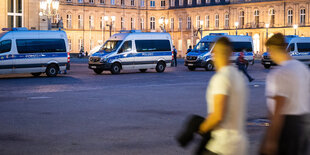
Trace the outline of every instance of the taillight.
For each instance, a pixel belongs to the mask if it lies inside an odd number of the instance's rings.
[[[174,60],[174,52],[172,50],[172,60]]]
[[[67,62],[70,63],[70,54],[71,53],[67,52]]]

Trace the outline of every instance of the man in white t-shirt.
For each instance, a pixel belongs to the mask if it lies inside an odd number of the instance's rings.
[[[199,132],[203,134],[211,130],[211,140],[207,143],[204,155],[247,155],[247,146],[248,142],[245,130],[246,106],[248,94],[247,84],[244,75],[236,68],[230,65],[229,59],[232,52],[231,44],[227,37],[222,37],[216,42],[213,50],[214,58],[214,62],[216,69],[216,73],[210,80],[206,95],[208,110],[208,115],[205,120],[200,126]]]
[[[269,73],[266,80],[266,86],[267,106],[271,113],[271,126],[268,128],[267,133],[260,151],[261,154],[268,155],[310,155],[307,152],[307,143],[310,139],[309,134],[306,129],[308,119],[306,115],[310,113],[310,72],[307,66],[291,57],[286,50],[286,45],[284,36],[279,33],[273,36],[266,42],[266,46],[268,47],[272,61],[279,65],[279,67]]]

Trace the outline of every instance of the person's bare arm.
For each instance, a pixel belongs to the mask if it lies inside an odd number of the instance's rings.
[[[209,131],[217,125],[223,120],[225,113],[226,106],[228,98],[228,96],[227,95],[217,94],[215,95],[214,96],[214,109],[213,113],[209,114],[206,119],[200,126],[200,128],[199,133],[203,134]]]
[[[273,155],[277,153],[278,143],[283,125],[284,121],[284,117],[281,113],[284,105],[285,105],[286,101],[286,97],[278,96],[273,97],[273,98],[275,101],[275,111],[273,115],[271,115],[271,124],[267,131],[266,138],[262,148],[261,152],[267,155]]]

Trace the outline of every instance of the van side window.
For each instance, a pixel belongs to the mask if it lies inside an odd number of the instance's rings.
[[[249,52],[253,52],[252,46],[251,42],[232,42],[233,52],[240,52],[244,51]]]
[[[170,42],[169,40],[137,40],[135,41],[137,52],[154,52],[167,51],[171,51],[171,47]]]
[[[18,53],[40,53],[57,52],[66,52],[66,47],[64,39],[17,39],[16,41]]]
[[[289,50],[290,48],[290,51],[294,51],[295,49],[295,43],[291,43],[293,44],[290,44],[289,48],[290,46]]]
[[[298,52],[310,52],[310,43],[297,43]]]
[[[119,53],[127,52],[128,51],[132,50],[132,41],[125,41],[122,46],[120,50],[119,49]]]
[[[12,41],[10,40],[3,40],[5,41],[1,41],[0,44],[0,53],[3,53],[11,51],[11,47]]]

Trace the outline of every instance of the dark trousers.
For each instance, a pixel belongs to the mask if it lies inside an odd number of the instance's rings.
[[[284,122],[281,132],[280,138],[278,144],[278,146],[277,155],[310,155],[310,115],[285,115]],[[265,155],[262,153],[260,153],[260,155]]]
[[[309,149],[310,145],[310,128],[309,130],[310,119],[309,115],[285,115],[284,125],[282,129],[281,136],[279,141],[278,152],[279,155],[309,155],[310,153]]]
[[[180,146],[185,147],[194,139],[194,135],[198,133],[201,124],[205,119],[206,118],[196,115],[191,115],[186,121],[182,131],[176,136],[176,139]],[[216,155],[215,153],[211,154],[212,152],[207,150],[205,147],[210,139],[211,139],[211,131],[203,135],[199,135],[203,138],[202,139],[199,144],[195,151],[194,155]]]
[[[174,55],[174,66],[177,67],[177,57],[175,52]]]
[[[248,74],[246,67],[244,66],[239,66],[238,69],[244,73],[250,82],[253,78]]]

